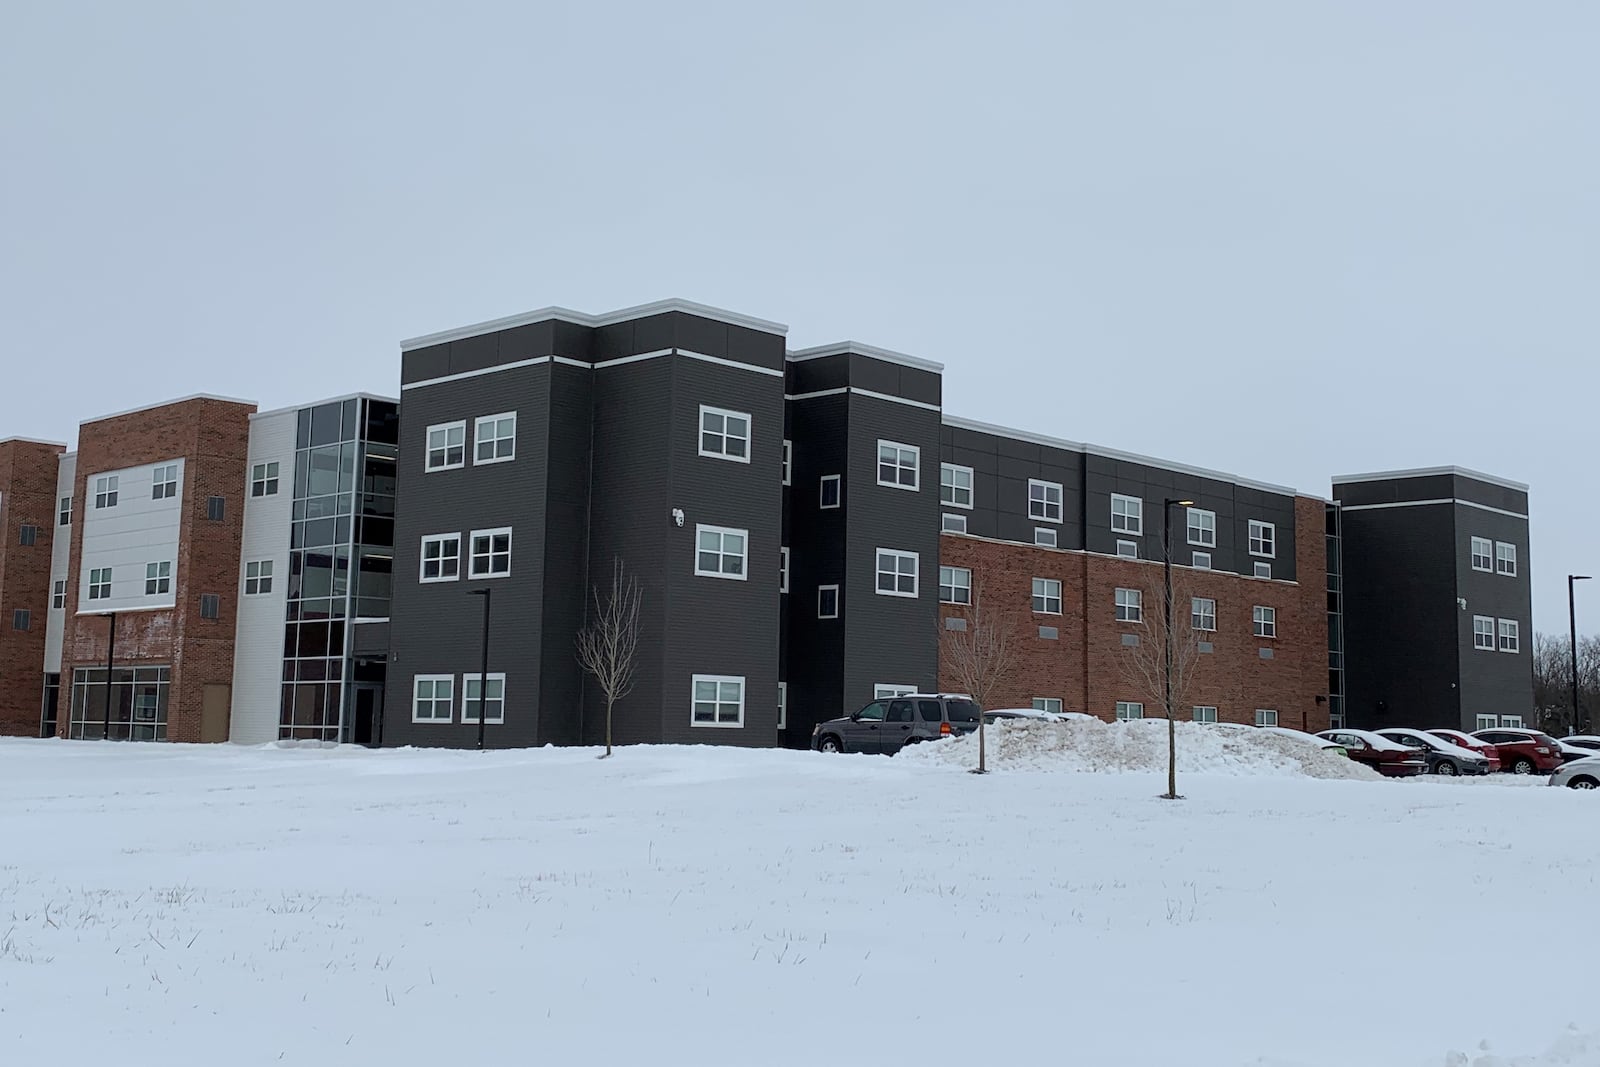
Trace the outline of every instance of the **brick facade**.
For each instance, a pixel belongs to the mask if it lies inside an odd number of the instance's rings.
[[[61,445],[13,439],[0,442],[0,734],[36,737],[40,731],[47,622],[51,591],[50,572],[53,539],[58,534],[56,485],[59,457],[66,449]],[[18,630],[13,626],[18,609],[29,613],[27,630]],[[36,527],[32,545],[22,545],[23,526]]]

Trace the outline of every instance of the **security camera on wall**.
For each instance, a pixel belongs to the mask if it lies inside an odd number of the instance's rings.
[[[671,514],[674,522],[677,527],[682,528],[685,523],[685,512],[680,508],[673,508]]]

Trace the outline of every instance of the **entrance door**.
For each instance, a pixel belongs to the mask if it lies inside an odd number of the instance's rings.
[[[381,744],[382,724],[383,687],[377,684],[357,683],[354,687],[354,719],[352,741],[357,744],[370,745]]]
[[[207,743],[223,742],[229,740],[231,693],[231,686],[224,684],[207,684],[202,687],[201,732],[200,741]]]

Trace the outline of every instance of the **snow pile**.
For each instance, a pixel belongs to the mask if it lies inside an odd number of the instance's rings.
[[[1583,1033],[1574,1027],[1543,1054],[1535,1056],[1502,1056],[1488,1052],[1488,1043],[1484,1042],[1476,1054],[1453,1052],[1445,1059],[1446,1067],[1600,1067],[1600,1033]]]
[[[1060,723],[1005,719],[986,728],[987,763],[992,769],[1113,773],[1126,772],[1166,772],[1168,756],[1168,732],[1166,719],[1107,723],[1094,717],[1075,715]],[[1177,767],[1181,774],[1295,776],[1343,779],[1378,779],[1379,774],[1305,735],[1232,724],[1203,724],[1177,722]],[[975,734],[912,747],[903,751],[898,758],[969,768],[976,765],[978,740]]]

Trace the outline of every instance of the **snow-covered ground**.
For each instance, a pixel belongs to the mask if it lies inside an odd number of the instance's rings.
[[[0,741],[0,1064],[239,1064],[1076,1064],[1178,1067],[1597,1067],[1594,949],[1581,935],[1600,888],[1596,796],[1562,789],[1272,776],[1184,776],[1182,803],[1155,799],[1164,783],[1154,774],[967,773],[936,761],[696,748],[627,749],[602,762],[589,749],[480,753]]]

